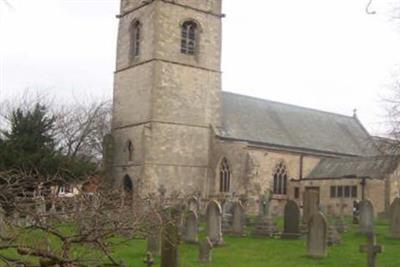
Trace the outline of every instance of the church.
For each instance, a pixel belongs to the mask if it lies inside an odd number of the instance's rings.
[[[244,198],[254,204],[264,192],[273,192],[272,203],[276,210],[281,210],[288,199],[296,200],[301,206],[304,191],[313,190],[319,192],[320,204],[333,209],[345,203],[346,211],[351,212],[353,201],[367,198],[372,200],[377,214],[387,211],[390,203],[400,192],[399,158],[383,152],[358,119],[356,114],[348,116],[221,91],[221,76],[222,0],[121,0],[115,76],[112,131],[113,155],[110,164],[114,185],[122,187],[128,192],[150,193],[164,187],[167,192],[179,192],[185,195],[198,194],[204,199]]]

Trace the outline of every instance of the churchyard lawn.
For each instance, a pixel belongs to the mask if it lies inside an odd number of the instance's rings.
[[[198,245],[180,245],[180,267],[277,267],[362,267],[366,267],[366,254],[359,252],[359,246],[366,243],[366,237],[357,234],[357,226],[349,225],[350,231],[342,236],[343,240],[341,245],[330,247],[328,257],[320,260],[311,259],[305,256],[306,252],[305,239],[293,240],[268,239],[247,237],[243,238],[224,236],[226,246],[213,249],[213,262],[205,265],[198,262]],[[384,246],[384,252],[378,255],[378,266],[383,267],[400,267],[400,240],[393,240],[388,237],[388,223],[380,222],[376,225],[378,243]],[[124,259],[128,266],[144,266],[143,261],[145,246],[145,241],[138,240],[134,240],[121,246],[116,250],[116,254]],[[159,267],[160,259],[156,257],[156,262],[155,267]],[[203,233],[201,233],[201,241],[203,238]]]
[[[359,253],[359,246],[366,243],[366,237],[357,234],[357,225],[353,225],[349,224],[350,231],[342,235],[342,244],[328,248],[328,257],[319,260],[311,259],[306,256],[306,251],[305,238],[298,240],[287,240],[245,237],[241,238],[237,237],[224,236],[225,246],[213,249],[213,258],[212,263],[206,264],[199,263],[198,258],[198,245],[180,245],[179,250],[180,267],[366,267],[366,253]],[[378,267],[400,267],[400,240],[395,240],[388,237],[388,224],[385,222],[380,222],[376,224],[377,237],[378,243],[384,246],[384,252],[378,255]],[[114,248],[114,255],[125,262],[127,267],[135,267],[146,266],[143,261],[146,244],[144,240],[136,239],[125,242],[119,239],[114,240],[120,245]],[[88,250],[80,250],[77,254],[84,255],[89,252]],[[155,267],[160,267],[160,258],[157,256]],[[200,240],[204,240],[204,226],[200,235]],[[40,238],[38,235],[35,241],[40,243]],[[9,255],[17,255],[12,250]],[[280,222],[280,227],[282,230],[282,222]],[[99,259],[102,258],[99,254]]]

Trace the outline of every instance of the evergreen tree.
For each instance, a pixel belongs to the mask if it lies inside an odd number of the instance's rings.
[[[44,105],[36,104],[32,109],[24,112],[19,108],[13,111],[10,115],[10,130],[6,131],[2,131],[3,135],[3,140],[0,139],[0,170],[9,170],[22,171],[43,176],[49,176],[57,174],[66,180],[78,179],[84,177],[91,173],[95,170],[95,165],[83,158],[66,156],[61,153],[61,149],[57,149],[55,142],[55,124],[56,118],[52,116]]]

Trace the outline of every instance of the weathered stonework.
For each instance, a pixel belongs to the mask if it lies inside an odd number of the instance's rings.
[[[123,0],[121,5],[114,92],[113,135],[116,141],[114,173],[117,185],[121,185],[122,177],[128,174],[134,185],[143,193],[154,191],[163,184],[168,191],[205,192],[209,176],[209,154],[211,128],[219,126],[219,114],[221,83],[220,61],[221,53],[221,0],[202,1],[198,0],[184,1],[133,1]],[[180,50],[181,24],[188,19],[195,21],[199,26],[199,37],[197,50],[195,55],[182,54]],[[140,21],[140,52],[138,56],[131,57],[131,24]],[[134,144],[133,158],[129,158],[127,144],[130,140]]]
[[[230,197],[246,199],[246,211],[256,214],[259,207],[258,198],[267,191],[273,190],[274,174],[277,165],[284,163],[287,179],[286,193],[273,194],[270,210],[271,215],[281,215],[287,200],[294,200],[300,208],[303,203],[303,193],[308,187],[319,188],[321,205],[337,211],[343,201],[346,206],[344,212],[351,215],[353,201],[361,198],[360,179],[345,179],[328,177],[312,180],[304,179],[327,158],[355,157],[374,154],[373,149],[367,150],[369,136],[356,117],[350,117],[246,97],[227,95],[221,91],[221,10],[222,0],[122,0],[121,4],[114,89],[114,101],[112,133],[114,159],[106,162],[113,163],[112,173],[115,186],[123,186],[124,178],[129,177],[136,191],[143,193],[155,192],[162,184],[169,192],[178,191],[186,195],[201,191],[203,200]],[[368,181],[365,189],[366,197],[373,201],[376,212],[387,211],[389,203],[400,194],[400,175],[398,170],[389,175]],[[181,53],[182,24],[189,19],[198,25],[195,51],[194,55]],[[330,198],[330,185],[358,186],[357,198]],[[227,162],[229,169],[229,191],[220,193],[221,162]],[[140,21],[139,55],[132,55],[132,24]],[[301,134],[295,135],[300,128]]]

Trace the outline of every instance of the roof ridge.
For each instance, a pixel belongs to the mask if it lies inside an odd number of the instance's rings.
[[[329,111],[319,110],[319,109],[302,106],[297,105],[288,103],[281,102],[279,101],[271,100],[263,98],[241,94],[227,91],[222,91],[223,94],[229,94],[233,95],[261,101],[266,102],[293,107],[297,108],[311,111],[338,116],[356,120],[356,118],[355,117],[351,115],[347,115],[333,112]]]

